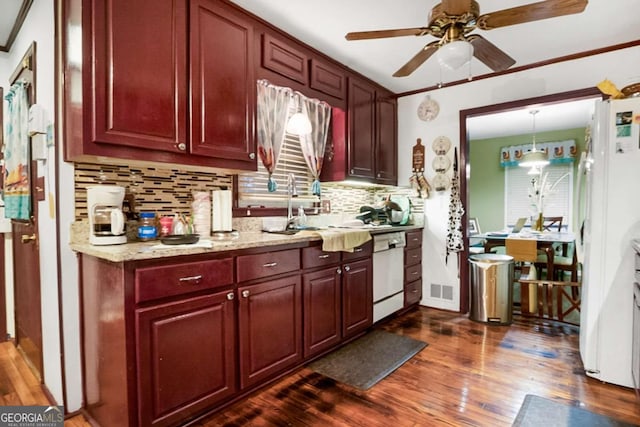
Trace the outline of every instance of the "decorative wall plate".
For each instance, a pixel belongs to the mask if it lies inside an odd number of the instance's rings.
[[[439,112],[440,108],[438,103],[434,100],[428,96],[419,104],[417,112],[419,119],[425,121],[429,121],[434,120],[437,116]]]
[[[444,173],[448,171],[450,169],[451,165],[451,161],[447,156],[441,155],[439,155],[434,158],[432,162],[432,166],[435,172],[440,173]]]
[[[432,184],[436,191],[445,191],[449,188],[450,184],[450,180],[449,179],[445,174],[437,173],[434,177],[432,183]]]
[[[444,155],[448,153],[451,147],[451,142],[449,138],[445,136],[439,136],[434,139],[432,144],[432,148],[436,155]]]

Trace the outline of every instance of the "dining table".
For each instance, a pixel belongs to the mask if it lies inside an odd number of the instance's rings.
[[[555,248],[560,244],[564,246],[575,242],[575,235],[571,232],[557,232],[549,231],[539,232],[527,230],[523,230],[517,233],[503,232],[490,232],[473,235],[474,239],[479,238],[484,239],[484,249],[485,253],[489,253],[493,248],[506,245],[506,239],[524,239],[535,240],[537,249],[545,253],[546,255],[547,278],[554,279],[554,266]]]

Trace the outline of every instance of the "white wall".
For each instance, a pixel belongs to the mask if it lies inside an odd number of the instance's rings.
[[[59,310],[56,246],[57,236],[55,217],[49,208],[51,199],[55,200],[55,177],[54,148],[49,148],[47,161],[38,161],[38,176],[44,176],[46,184],[45,190],[46,200],[39,203],[39,234],[41,297],[43,349],[43,370],[45,385],[58,404],[63,404]],[[55,109],[54,62],[54,6],[52,1],[34,1],[28,15],[9,53],[3,54],[0,63],[0,83],[8,90],[9,77],[32,42],[36,41],[36,101],[46,109],[49,121],[53,121]]]
[[[430,182],[435,174],[430,166],[433,159],[432,142],[437,136],[445,135],[459,148],[459,111],[493,104],[593,87],[606,77],[621,88],[631,83],[640,81],[640,46],[595,56],[556,64],[494,78],[475,81],[460,85],[431,91],[427,94],[440,103],[440,114],[434,121],[426,123],[417,118],[417,107],[425,97],[425,93],[403,97],[398,100],[399,185],[407,185],[411,172],[411,148],[420,137],[426,148],[426,174]],[[457,258],[453,255],[445,264],[445,243],[450,192],[448,191],[430,196],[425,205],[425,227],[423,245],[423,305],[459,311],[459,283]],[[455,287],[453,302],[428,297],[431,283]]]

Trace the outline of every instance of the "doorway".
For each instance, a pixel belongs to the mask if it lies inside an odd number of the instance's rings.
[[[470,206],[469,182],[468,182],[471,165],[469,161],[469,119],[512,111],[563,103],[587,99],[597,99],[602,98],[602,94],[596,87],[526,99],[460,111],[460,170],[465,171],[460,177],[460,191],[465,207]],[[465,313],[469,311],[469,264],[463,261],[460,265],[460,311]],[[462,253],[462,260],[468,259],[469,248],[466,244]],[[467,227],[463,227],[463,237],[468,243]],[[464,212],[463,225],[468,222],[468,212]],[[523,128],[521,133],[528,133],[531,127]]]

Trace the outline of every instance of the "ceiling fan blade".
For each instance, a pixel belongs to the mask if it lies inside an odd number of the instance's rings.
[[[462,15],[470,11],[472,4],[472,0],[442,0],[441,5],[442,5],[442,9],[446,14],[451,15]]]
[[[473,45],[474,51],[474,56],[494,71],[496,72],[505,70],[515,64],[515,60],[488,40],[478,35],[472,35],[465,38]]]
[[[521,6],[502,10],[482,15],[478,18],[477,27],[481,29],[486,30],[539,20],[560,16],[579,13],[584,10],[589,0],[548,0]]]
[[[421,36],[429,33],[429,28],[425,27],[417,27],[415,28],[397,29],[354,32],[350,32],[346,34],[345,38],[350,41],[353,40],[359,40],[383,38],[406,36]]]
[[[439,46],[439,41],[435,41],[428,44],[421,50],[410,60],[393,74],[394,77],[405,77],[409,75],[414,71],[428,59],[438,50]]]

